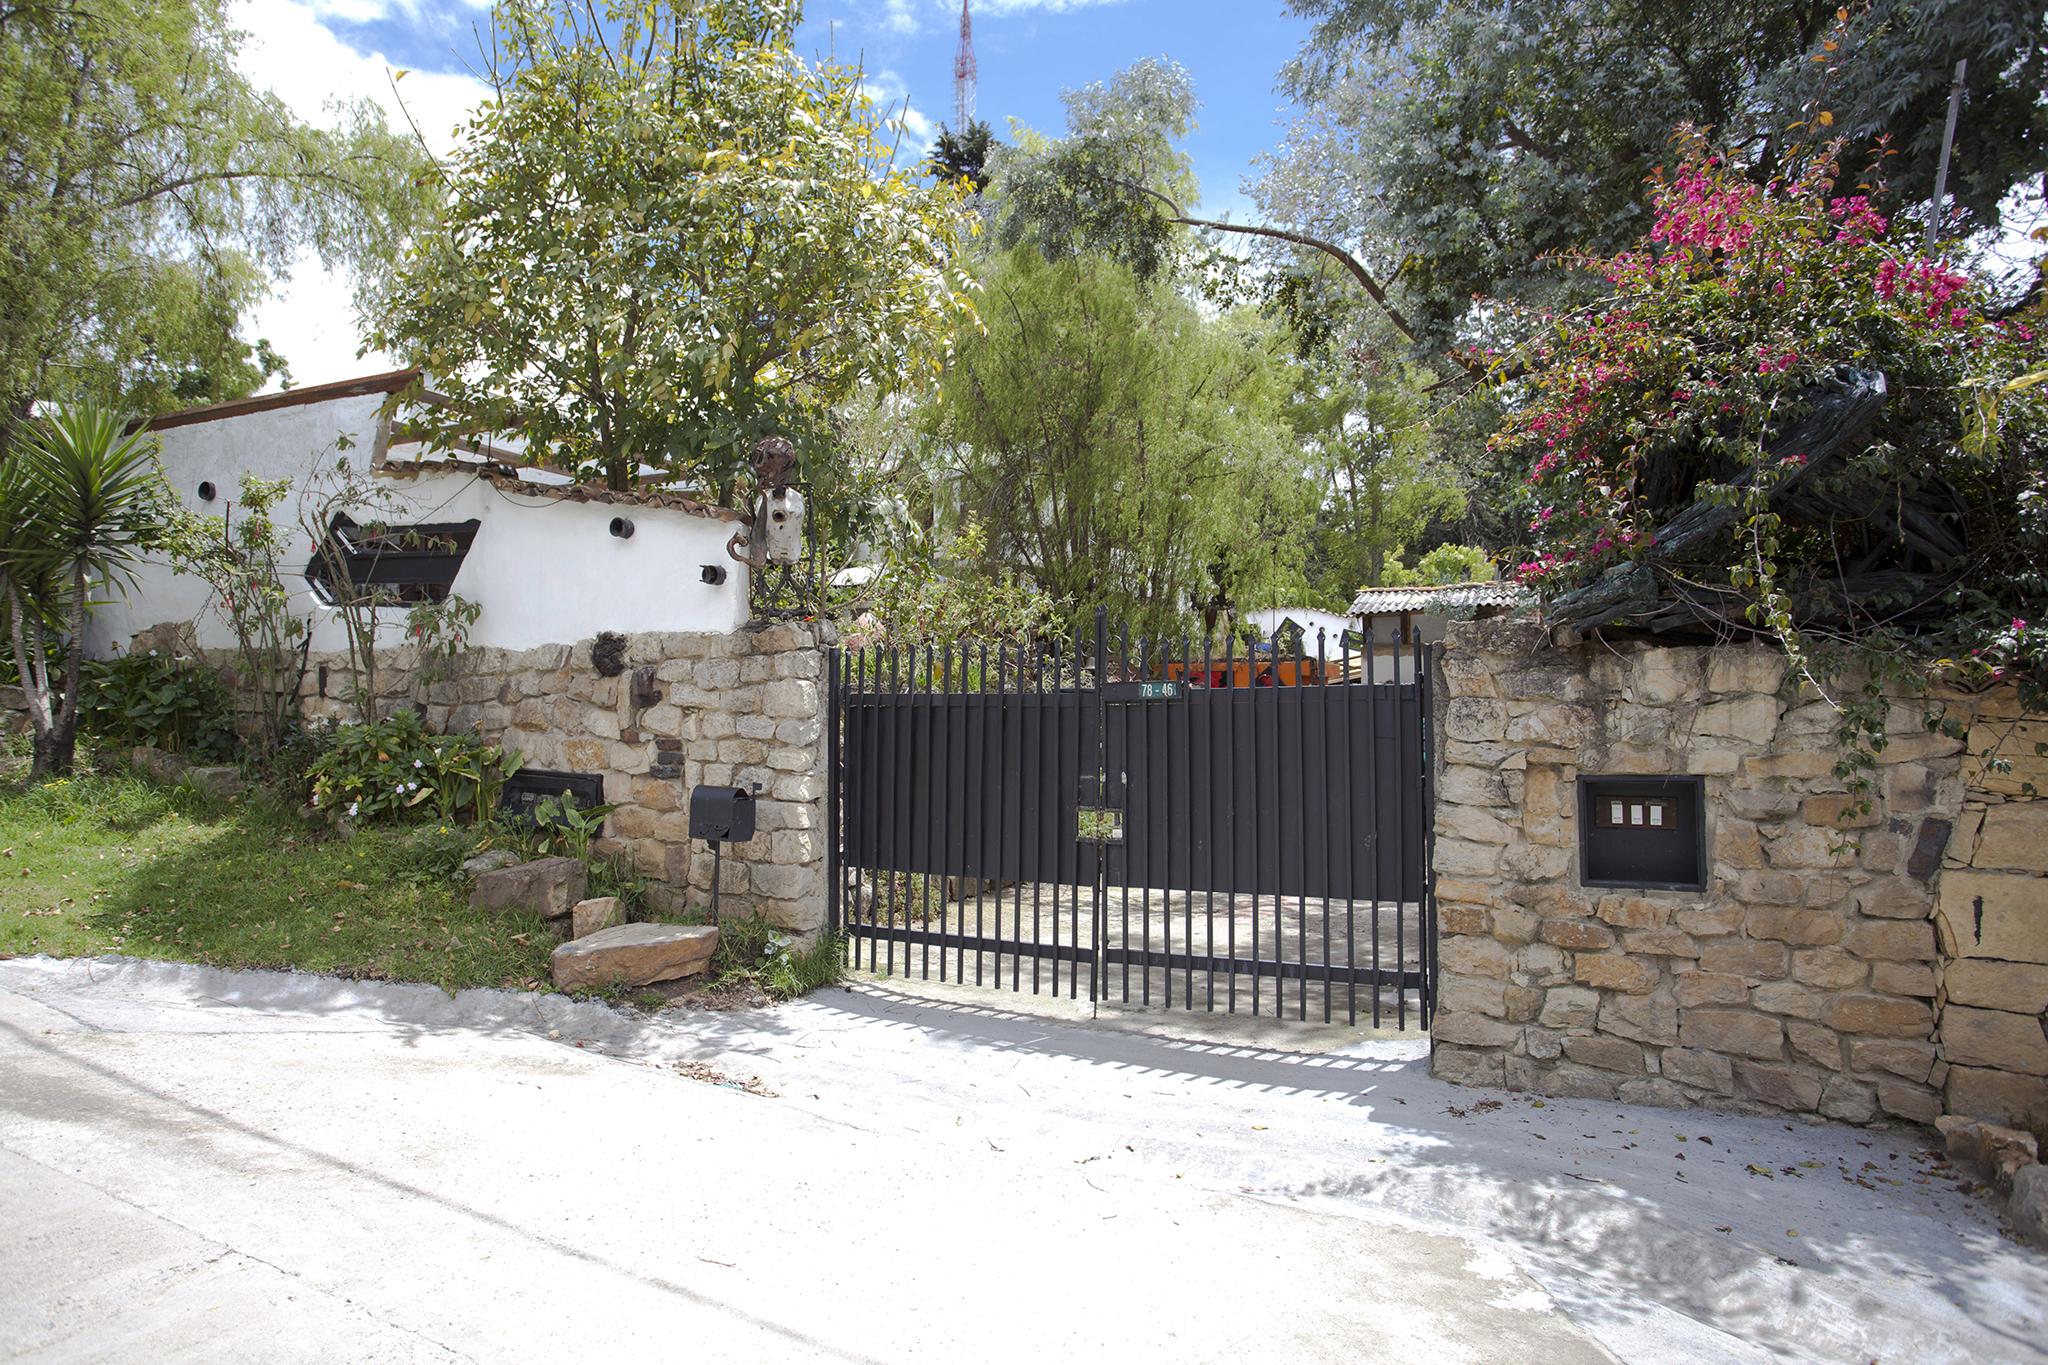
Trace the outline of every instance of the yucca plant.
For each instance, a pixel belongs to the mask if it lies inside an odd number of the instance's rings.
[[[158,463],[155,437],[130,429],[124,417],[92,401],[81,401],[28,424],[0,463],[0,577],[11,647],[27,702],[34,741],[34,776],[69,772],[75,748],[85,625],[97,590],[124,590],[133,583],[135,567],[165,526],[169,494]],[[55,633],[61,657],[53,661],[45,633]]]

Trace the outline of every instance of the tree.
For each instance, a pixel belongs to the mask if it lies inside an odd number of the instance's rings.
[[[977,193],[985,189],[989,181],[989,164],[995,143],[990,125],[983,121],[975,120],[957,132],[941,124],[928,159],[934,171],[945,178],[969,183]]]
[[[1144,280],[1126,266],[1093,254],[1048,261],[1034,246],[1018,246],[993,258],[984,279],[985,334],[965,337],[933,410],[934,431],[965,510],[986,526],[991,567],[1012,568],[1045,595],[1084,615],[1100,604],[1142,632],[1184,629],[1192,612],[1218,613],[1242,602],[1262,603],[1282,581],[1299,581],[1302,537],[1313,506],[1298,451],[1291,447],[1281,406],[1290,381],[1277,337],[1248,318],[1207,316],[1165,279]]]
[[[294,494],[293,481],[263,479],[244,470],[236,499],[220,518],[180,509],[173,511],[165,546],[178,572],[192,574],[207,584],[213,596],[209,605],[233,631],[236,641],[238,689],[256,757],[267,759],[275,753],[294,723],[311,622],[293,610],[290,583],[300,527],[287,525],[278,515]]]
[[[1385,586],[1436,585],[1492,581],[1496,576],[1495,566],[1485,551],[1479,547],[1465,544],[1444,543],[1419,556],[1412,568],[1397,563],[1390,565],[1384,579]]]
[[[800,7],[782,0],[583,4],[580,0],[501,0],[489,79],[492,89],[441,184],[446,204],[406,264],[375,341],[424,367],[453,403],[430,420],[444,439],[480,429],[521,431],[535,457],[600,474],[616,489],[632,485],[644,465],[729,503],[757,438],[785,434],[814,462],[829,408],[864,379],[889,390],[929,379],[943,361],[954,325],[972,317],[967,278],[951,264],[962,221],[958,185],[925,181],[897,168],[858,69],[803,60],[792,48]]]
[[[368,104],[351,107],[336,131],[316,130],[294,120],[276,98],[253,89],[235,67],[237,41],[220,0],[0,0],[0,262],[0,456],[36,401],[86,394],[141,412],[246,393],[267,376],[273,361],[235,335],[241,314],[306,244],[330,261],[354,266],[370,289],[410,224],[422,153],[386,129]]]
[[[1342,610],[1360,587],[1391,583],[1390,571],[1406,572],[1399,560],[1431,525],[1459,517],[1467,500],[1456,476],[1436,465],[1419,405],[1395,375],[1361,388],[1345,369],[1328,363],[1304,369],[1313,378],[1295,397],[1290,414],[1307,447],[1314,482],[1325,491],[1313,525],[1307,574],[1318,600]]]
[[[95,588],[121,588],[135,564],[164,530],[170,495],[157,462],[154,436],[134,430],[114,411],[87,400],[30,425],[0,467],[0,579],[15,664],[27,701],[34,743],[33,774],[39,777],[70,771],[77,733],[79,684],[85,649],[84,629]],[[61,654],[53,669],[51,636]]]
[[[1436,0],[1289,0],[1317,25],[1282,83],[1306,108],[1258,194],[1268,220],[1338,244],[1398,283],[1399,304],[1433,350],[1472,326],[1475,296],[1559,302],[1584,296],[1556,253],[1617,251],[1645,227],[1644,179],[1670,158],[1672,130],[1688,124],[1711,128],[1760,184],[1798,174],[1801,149],[1844,135],[1849,166],[1877,165],[1892,211],[1915,209],[1931,192],[1952,71],[1959,57],[1971,59],[1947,230],[1995,226],[2006,192],[2042,170],[2048,111],[2039,93],[2048,79],[2043,0],[1882,0],[1839,11],[1833,1],[1747,8],[1666,0],[1544,0],[1448,5]]]

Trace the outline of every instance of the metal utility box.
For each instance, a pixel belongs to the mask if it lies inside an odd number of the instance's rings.
[[[1613,777],[1583,776],[1579,779],[1580,881],[1585,886],[1691,890],[1704,889],[1706,880],[1703,784],[1699,777]]]
[[[745,842],[754,836],[756,824],[755,797],[745,788],[726,786],[698,786],[691,791],[689,807],[689,834],[691,838],[714,842]]]

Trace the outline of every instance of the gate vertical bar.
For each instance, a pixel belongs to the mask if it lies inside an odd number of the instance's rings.
[[[1335,731],[1330,712],[1331,691],[1327,666],[1327,629],[1318,629],[1317,678],[1322,741],[1319,747],[1321,760],[1323,888],[1321,922],[1323,979],[1323,1023],[1332,1022],[1332,979],[1330,907],[1334,868],[1332,832],[1336,803],[1330,781],[1330,747]]]
[[[1283,756],[1284,752],[1279,662],[1281,645],[1276,629],[1268,639],[1268,680],[1265,690],[1270,693],[1269,707],[1273,721],[1273,740],[1270,755],[1274,800],[1272,804],[1274,818],[1273,865],[1273,940],[1275,979],[1273,996],[1276,1019],[1284,1017],[1284,910],[1282,889],[1285,861],[1281,844],[1283,829],[1282,806],[1284,786]]]
[[[1141,934],[1140,974],[1141,978],[1141,1004],[1150,1006],[1152,963],[1150,897],[1150,851],[1148,846],[1145,858],[1134,866],[1127,850],[1126,879],[1131,879],[1135,870],[1139,893]],[[1143,735],[1139,753],[1145,768],[1139,786],[1145,793],[1147,829],[1150,824],[1151,796],[1149,779],[1153,746],[1143,707],[1126,704],[1125,723],[1127,734],[1137,732]],[[1150,640],[1140,636],[1136,677],[1141,684],[1149,677]]]
[[[1024,769],[1024,654],[1018,652],[1018,704],[1010,707],[1010,645],[998,640],[995,644],[995,856],[998,877],[1007,865],[1005,853],[1014,853],[1018,867],[1018,897],[1024,893],[1024,838],[1010,844],[1010,787],[1018,787],[1018,828],[1024,823],[1024,784],[1011,780]],[[1004,984],[1004,892],[998,879],[995,889],[995,989]],[[1010,762],[1010,715],[1018,717],[1018,760]],[[1022,899],[1010,922],[1010,936],[1019,938],[1018,923],[1022,923]],[[1012,951],[1009,964],[1016,971],[1016,952]]]
[[[923,653],[923,704],[916,707],[913,713],[922,720],[924,739],[922,750],[913,752],[913,772],[922,771],[936,777],[939,771],[936,761],[936,705],[932,691],[934,658],[931,644],[927,641]],[[930,979],[932,893],[934,877],[931,867],[930,845],[923,861],[926,866],[921,878],[921,907],[923,931],[920,954],[922,979]],[[928,781],[924,795],[928,806],[926,834],[930,834],[940,806],[939,794]],[[905,939],[906,975],[909,971],[909,941]],[[916,784],[914,779],[910,806],[915,811]],[[943,926],[943,887],[941,883],[941,910]],[[917,832],[913,829],[911,839],[914,849]],[[913,676],[913,702],[915,697],[916,680]],[[906,916],[905,930],[909,932],[910,922]],[[918,732],[913,725],[913,737]]]
[[[1376,678],[1376,643],[1373,630],[1368,623],[1363,640],[1366,681],[1366,760],[1364,766],[1368,796],[1367,845],[1371,891],[1369,924],[1373,970],[1372,979],[1372,1019],[1375,1030],[1381,1026],[1381,988],[1382,946],[1380,914],[1379,800],[1378,714],[1380,709]],[[1398,665],[1395,680],[1398,685]]]
[[[1259,919],[1264,860],[1261,813],[1265,804],[1260,798],[1260,726],[1258,668],[1258,643],[1256,633],[1247,648],[1247,671],[1250,688],[1247,699],[1250,725],[1249,771],[1251,780],[1252,850],[1251,956],[1252,976],[1252,1012],[1255,1017],[1260,1013],[1261,991],[1260,925]]]
[[[1220,717],[1215,703],[1214,674],[1212,666],[1213,634],[1205,629],[1203,637],[1203,670],[1205,747],[1209,755],[1207,778],[1207,797],[1208,821],[1205,878],[1205,1006],[1210,1013],[1214,1010],[1215,941],[1214,928],[1215,891],[1217,878],[1217,842],[1220,804],[1225,788],[1217,777],[1219,748],[1217,739]]]
[[[986,741],[992,729],[985,704],[969,710],[971,722],[969,732],[975,734],[982,750],[982,762],[975,775],[975,807],[963,822],[963,842],[971,840],[973,848],[971,865],[977,873],[975,926],[976,948],[975,985],[984,985],[984,901],[983,885],[992,883],[1000,888],[999,876],[991,876],[992,865],[988,857],[986,821],[981,816],[988,772],[1000,772],[986,763]],[[977,693],[986,694],[988,678],[986,641],[977,643]],[[1000,939],[1000,890],[996,894],[997,935]]]
[[[894,899],[889,919],[889,974],[895,975],[894,956],[899,937],[902,941],[905,976],[910,973],[911,943],[909,939],[912,835],[916,778],[915,711],[909,704],[915,687],[916,647],[910,644],[892,652],[892,702],[901,718],[902,741],[897,745],[896,780],[891,791],[895,857],[890,881]]]
[[[1110,779],[1107,764],[1107,693],[1108,671],[1106,610],[1098,608],[1096,616],[1094,667],[1095,770],[1098,802],[1105,812],[1115,809],[1110,797]],[[1090,1001],[1097,1004],[1106,993],[1105,981],[1107,926],[1107,868],[1110,845],[1098,842],[1090,917]],[[1128,841],[1127,804],[1120,827]]]
[[[1152,712],[1159,709],[1159,848],[1163,854],[1159,863],[1159,968],[1165,977],[1161,1001],[1166,1009],[1174,1009],[1174,712],[1151,706],[1139,706],[1139,716],[1145,717],[1145,747],[1151,750]],[[1159,678],[1174,670],[1174,642],[1161,638],[1159,642]]]
[[[1191,643],[1185,633],[1182,638],[1181,694],[1175,707],[1181,721],[1181,750],[1187,756],[1185,780],[1188,788],[1182,807],[1187,858],[1187,885],[1182,888],[1185,955],[1183,1006],[1191,1011],[1195,949],[1192,919],[1193,879],[1195,875],[1195,830],[1194,811],[1196,796],[1194,780],[1193,697],[1191,682]]]
[[[860,668],[866,689],[865,711],[862,720],[867,761],[860,766],[860,820],[862,824],[862,849],[871,865],[877,861],[877,853],[881,853],[881,798],[884,789],[878,769],[884,763],[881,737],[881,708],[874,699],[874,687],[883,672],[883,647],[877,644],[870,658],[863,650]],[[868,928],[868,970],[874,970],[874,954],[881,952],[881,946],[874,939],[874,898],[879,892],[873,876],[880,870],[871,866],[862,896]]]
[[[1302,839],[1301,862],[1297,895],[1297,944],[1295,958],[1301,969],[1297,998],[1299,1022],[1307,1019],[1306,999],[1308,984],[1309,933],[1307,919],[1307,904],[1309,769],[1307,713],[1307,692],[1305,686],[1305,633],[1298,630],[1295,634],[1294,709],[1298,725],[1295,753],[1298,766],[1300,805],[1298,817]]]
[[[1078,799],[1081,776],[1093,758],[1086,741],[1087,718],[1085,714],[1084,661],[1092,662],[1084,627],[1077,627],[1073,657],[1074,713],[1073,759]],[[1077,999],[1080,970],[1080,918],[1082,859],[1077,817],[1077,841],[1074,848],[1074,881],[1070,888],[1069,919],[1069,958],[1068,993],[1070,999]],[[1055,953],[1054,988],[1057,995],[1059,955]],[[1097,608],[1097,629],[1102,629],[1104,609]],[[1089,875],[1090,901],[1097,875]],[[1058,927],[1055,915],[1055,938],[1057,943]],[[1097,803],[1101,804],[1101,793],[1097,791]],[[1098,839],[1096,846],[1098,852],[1103,846]],[[1095,861],[1099,870],[1099,856]]]
[[[1402,897],[1396,902],[1397,1027],[1406,1030],[1407,984],[1406,931],[1407,915],[1405,863],[1409,849],[1407,802],[1403,796],[1397,796],[1396,807],[1400,871],[1397,875],[1397,885]],[[1396,770],[1398,774],[1405,755],[1403,716],[1398,708],[1401,653],[1406,644],[1407,620],[1397,623],[1394,661],[1397,705],[1395,733]]]
[[[1119,781],[1127,838],[1123,858],[1124,873],[1120,880],[1121,931],[1119,941],[1121,952],[1121,1003],[1129,1004],[1130,942],[1129,898],[1131,875],[1131,846],[1129,834],[1132,809],[1130,776],[1131,754],[1131,728],[1127,715],[1120,729]],[[1130,626],[1126,621],[1121,627],[1117,674],[1119,683],[1130,678]],[[1107,709],[1105,704],[1104,717],[1106,722]]]
[[[955,737],[954,691],[956,679],[953,653],[956,641],[946,640],[940,644],[940,685],[936,721],[943,739],[943,757],[934,756],[942,774],[946,799],[938,802],[938,847],[936,853],[939,879],[941,935],[938,942],[940,981],[948,981],[947,936],[953,935],[958,977],[964,983],[965,879],[955,871],[962,865],[954,853],[953,816],[965,798],[964,782],[956,780],[960,743]],[[957,926],[954,908],[956,891],[959,895]]]
[[[1230,965],[1226,973],[1227,1011],[1234,1014],[1237,992],[1236,948],[1237,944],[1237,822],[1233,821],[1230,830],[1230,844],[1226,931]],[[1225,656],[1225,678],[1229,691],[1226,709],[1226,748],[1231,756],[1231,772],[1234,810],[1237,791],[1237,717],[1238,702],[1234,652],[1237,632],[1234,627],[1226,637]],[[1253,812],[1256,807],[1254,792]]]
[[[1041,710],[1037,749],[1040,761],[1041,780],[1049,767],[1057,775],[1056,744],[1048,753],[1048,747],[1055,725],[1057,709],[1057,695],[1053,698],[1051,715],[1044,713],[1044,685],[1045,659],[1042,651],[1038,656],[1034,673],[1034,686]],[[1033,963],[1032,988],[1034,995],[1040,991],[1040,958],[1038,950],[1042,942],[1041,897],[1042,877],[1034,877],[1032,891],[1032,959]],[[1045,843],[1044,832],[1048,826],[1041,811],[1038,842],[1043,853]],[[1054,663],[1054,684],[1056,695],[1058,672],[1057,648],[1055,644]],[[1057,894],[1055,882],[1055,906]],[[1045,871],[1042,864],[1039,872]],[[1020,822],[1020,844],[1022,834]],[[1057,825],[1057,818],[1052,823]]]
[[[1031,749],[1038,759],[1038,795],[1035,803],[1038,816],[1031,832],[1041,855],[1033,861],[1024,856],[1024,802],[1018,799],[1018,865],[1034,869],[1030,887],[1030,922],[1032,926],[1032,950],[1038,949],[1038,888],[1044,879],[1044,795],[1044,772],[1048,771],[1043,739],[1054,729],[1044,709],[1044,646],[1032,650],[1032,710],[1018,710],[1018,717],[1033,713],[1038,719],[1038,733]],[[1010,954],[1010,989],[1022,990],[1024,927],[1024,879],[1020,873],[1011,928],[1019,948]],[[1018,645],[1018,692],[1024,693],[1024,645]],[[1024,766],[1024,730],[1021,723],[1018,727],[1018,767]],[[1055,793],[1057,797],[1057,777],[1055,773]]]
[[[1340,827],[1343,832],[1347,874],[1346,895],[1347,1020],[1352,1027],[1357,1024],[1357,958],[1355,940],[1355,915],[1359,889],[1357,849],[1359,841],[1356,805],[1356,775],[1358,768],[1354,755],[1356,696],[1352,689],[1358,685],[1352,680],[1349,638],[1348,634],[1339,638],[1344,682],[1339,696],[1344,742],[1343,755],[1345,817]]]

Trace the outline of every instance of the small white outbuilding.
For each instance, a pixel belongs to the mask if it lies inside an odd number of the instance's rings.
[[[294,555],[285,579],[296,612],[312,620],[314,651],[345,650],[346,639],[335,609],[309,573],[316,549],[300,526],[302,507],[342,463],[374,485],[387,531],[430,527],[448,576],[423,591],[458,594],[480,608],[468,643],[516,650],[591,637],[598,632],[732,632],[749,613],[747,568],[728,553],[728,542],[745,524],[739,514],[667,492],[617,493],[575,482],[561,473],[519,466],[517,453],[480,441],[457,453],[432,452],[406,428],[400,396],[417,385],[418,371],[400,371],[264,395],[168,415],[147,424],[160,440],[162,466],[176,496],[193,511],[232,519],[243,475],[289,481],[294,490],[276,516],[290,533]],[[126,593],[111,592],[89,619],[88,646],[97,657],[119,651],[139,632],[168,623],[191,623],[202,648],[230,648],[235,641],[206,584],[157,556],[144,562]],[[392,611],[378,626],[390,645],[401,643],[403,611]]]

